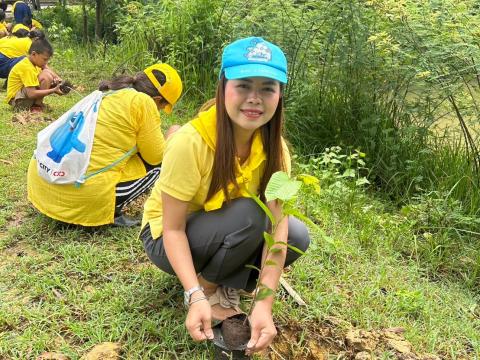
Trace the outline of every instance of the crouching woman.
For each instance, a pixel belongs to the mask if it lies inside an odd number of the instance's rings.
[[[100,84],[99,90],[112,90],[103,97],[99,110],[87,174],[101,171],[79,187],[72,184],[52,184],[43,179],[37,172],[37,162],[35,158],[31,160],[28,171],[28,198],[35,208],[49,217],[66,223],[87,226],[96,226],[114,223],[120,226],[134,226],[140,223],[123,215],[122,210],[124,206],[152,187],[160,172],[159,165],[162,161],[164,149],[164,137],[161,131],[160,108],[169,114],[182,92],[182,82],[176,70],[166,64],[156,64],[132,76],[123,76]],[[137,152],[128,154],[136,146]],[[108,167],[116,162],[116,166]]]
[[[274,171],[290,171],[290,156],[282,138],[283,116],[282,90],[287,81],[287,61],[280,48],[260,38],[252,37],[238,40],[227,46],[223,52],[221,72],[214,105],[200,112],[196,118],[181,128],[168,142],[160,176],[146,205],[140,236],[149,259],[163,271],[177,276],[184,288],[186,302],[189,306],[186,325],[193,339],[199,341],[212,337],[211,320],[222,320],[239,312],[239,290],[253,291],[258,274],[244,265],[259,265],[264,247],[263,234],[268,228],[267,217],[248,193],[258,194],[263,199],[266,186]],[[272,316],[273,295],[256,303],[250,317],[252,333],[248,346],[249,353],[264,350],[277,335]],[[304,251],[310,245],[307,227],[295,217],[287,217],[279,222],[274,237],[277,242],[286,242]],[[263,272],[260,281],[271,289],[277,288],[283,267],[294,261],[300,256],[285,246],[282,252],[268,254],[279,266],[269,266]],[[279,221],[281,217],[281,208],[277,202],[268,202],[268,206]]]

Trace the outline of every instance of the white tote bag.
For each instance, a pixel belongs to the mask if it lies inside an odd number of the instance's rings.
[[[105,94],[98,90],[96,90],[81,100],[59,118],[37,134],[37,147],[34,153],[37,163],[37,169],[40,176],[50,183],[57,184],[70,184],[75,183],[80,184],[84,182],[85,173],[88,167],[90,159],[98,114],[102,99]]]

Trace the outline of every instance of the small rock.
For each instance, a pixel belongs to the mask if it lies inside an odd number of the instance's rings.
[[[94,346],[90,352],[82,357],[81,360],[120,360],[121,345],[118,343],[109,342],[105,342]]]
[[[328,358],[328,351],[319,346],[315,341],[311,340],[308,343],[308,347],[310,351],[310,357],[314,360],[327,360]]]
[[[388,347],[402,354],[407,354],[411,352],[412,345],[407,341],[403,340],[387,339],[386,343]]]
[[[359,330],[353,329],[348,331],[346,338],[347,345],[352,346],[355,350],[360,352],[365,351],[370,352],[374,350],[377,346],[378,341],[376,336],[370,332],[363,330]]]
[[[70,360],[69,357],[66,356],[60,353],[46,352],[36,358],[36,360]]]
[[[399,353],[401,354],[397,354],[396,359],[401,360],[419,360],[419,358],[413,353],[407,353],[403,354]]]
[[[363,351],[356,354],[354,359],[357,360],[371,360],[371,356],[370,353]]]

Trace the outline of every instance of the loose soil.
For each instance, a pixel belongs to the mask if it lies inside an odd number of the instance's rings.
[[[121,351],[122,349],[120,343],[106,342],[95,345],[88,353],[81,357],[81,360],[120,360],[121,356]],[[40,355],[36,360],[70,360],[70,358],[60,353],[47,352]]]
[[[243,319],[234,317],[232,318],[228,318],[222,322],[221,328],[223,339],[225,343],[229,349],[236,349],[245,344],[249,341],[250,337],[250,327],[248,321],[246,323]]]
[[[44,119],[42,113],[34,113],[27,110],[26,111],[22,111],[14,113],[12,117],[12,122],[21,124],[22,125],[27,125],[31,123],[37,123],[45,120]]]
[[[395,328],[366,330],[353,328],[353,326],[329,316],[323,323],[312,326],[290,323],[278,326],[278,334],[269,350],[264,352],[260,358],[272,360],[298,359],[303,360],[326,360],[332,357],[344,359],[359,360],[367,360],[380,358],[382,354],[387,351],[394,355],[393,359],[410,360],[441,360],[435,355],[416,353],[412,346],[404,337],[404,328]]]

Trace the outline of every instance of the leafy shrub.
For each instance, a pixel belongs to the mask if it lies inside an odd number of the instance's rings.
[[[476,60],[480,57],[479,41],[480,23],[474,10],[475,0],[466,0],[460,4],[450,1],[341,0],[269,1],[253,0],[247,3],[201,0],[197,1],[164,0],[158,1],[115,2],[107,1],[108,27],[113,25],[112,42],[98,49],[104,59],[115,63],[118,72],[139,70],[156,61],[169,62],[179,70],[185,81],[185,97],[196,107],[213,96],[218,75],[221,50],[228,42],[243,36],[258,35],[276,43],[284,49],[289,62],[289,82],[284,93],[287,109],[287,131],[289,139],[302,156],[316,158],[324,149],[339,145],[345,148],[353,148],[367,154],[366,160],[370,164],[369,181],[397,204],[406,204],[412,197],[433,191],[451,192],[450,196],[462,202],[464,212],[477,215],[480,208],[479,176],[480,162],[476,149],[477,140],[472,127],[479,117],[478,93],[480,89]],[[72,28],[72,37],[81,34],[81,12],[78,6],[66,11],[53,9],[52,24],[62,23]],[[458,131],[445,134],[436,126],[445,121],[457,125]]]

